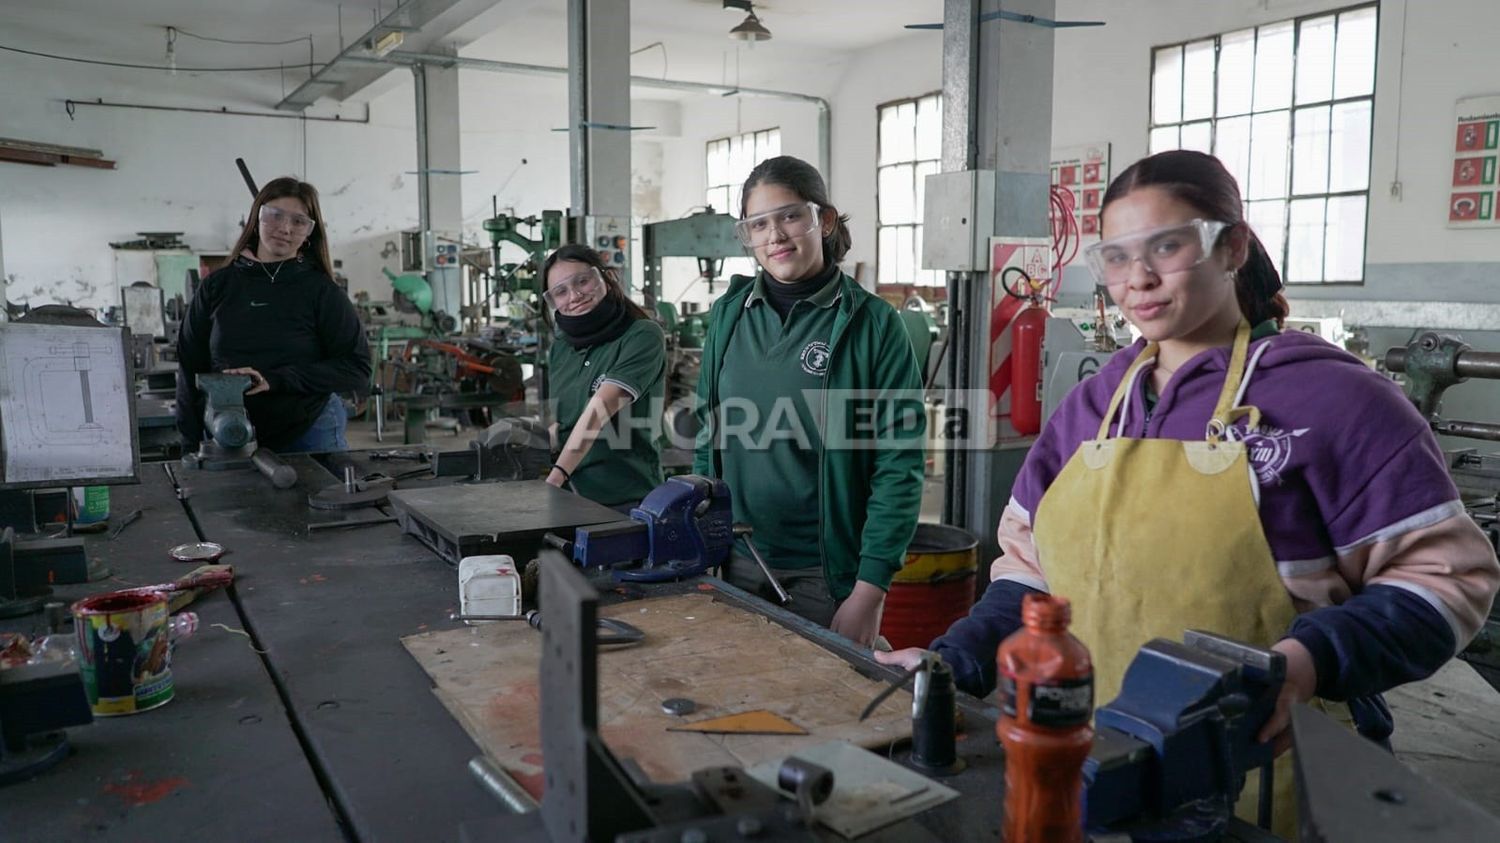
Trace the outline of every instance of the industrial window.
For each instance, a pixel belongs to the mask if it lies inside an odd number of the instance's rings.
[[[924,190],[926,177],[940,171],[942,120],[941,94],[935,94],[883,104],[877,107],[878,139],[877,170],[877,252],[876,276],[878,284],[940,285],[945,282],[939,270],[921,270]]]
[[[765,160],[780,155],[781,135],[778,127],[711,141],[706,144],[706,162],[707,176],[706,203],[716,211],[738,217],[740,212],[741,190],[745,180],[756,165]]]
[[[1149,147],[1151,152],[1180,148],[1215,153],[1238,180],[1250,222],[1288,283],[1363,282],[1368,203],[1378,7],[1368,5],[1283,21],[1153,50]]]

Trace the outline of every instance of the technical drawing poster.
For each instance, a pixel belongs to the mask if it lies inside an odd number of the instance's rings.
[[[123,332],[115,328],[8,323],[0,326],[0,446],[0,484],[59,482],[59,486],[80,481],[132,478],[135,474],[136,456],[133,438],[132,398]]]
[[[1497,182],[1497,160],[1500,156],[1500,95],[1459,100],[1456,109],[1453,168],[1448,193],[1447,219],[1450,228],[1500,227],[1500,186]]]

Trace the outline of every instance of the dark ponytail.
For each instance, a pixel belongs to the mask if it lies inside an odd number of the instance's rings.
[[[1290,313],[1289,303],[1282,293],[1282,280],[1263,244],[1244,220],[1241,194],[1234,178],[1216,157],[1192,150],[1173,150],[1152,155],[1131,165],[1112,182],[1103,197],[1100,213],[1111,203],[1138,188],[1155,187],[1192,206],[1207,218],[1244,228],[1248,239],[1247,258],[1235,273],[1236,297],[1241,312],[1252,326],[1274,318],[1279,328]]]
[[[754,187],[764,183],[785,187],[804,201],[817,204],[822,211],[832,213],[836,219],[835,227],[822,241],[825,263],[839,263],[852,247],[852,238],[847,225],[849,216],[840,214],[829,198],[826,184],[816,168],[803,160],[790,156],[778,156],[761,162],[751,172],[742,187],[740,217],[744,217],[749,194]]]

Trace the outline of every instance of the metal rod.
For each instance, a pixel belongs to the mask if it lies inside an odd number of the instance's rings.
[[[781,604],[785,605],[790,603],[791,597],[774,575],[753,541],[752,529],[746,524],[737,524],[732,527],[733,535],[744,537],[746,545],[750,551],[753,558],[776,593]]]
[[[65,105],[70,107],[85,106],[144,110],[182,112],[227,116],[236,116],[330,122],[353,124],[368,124],[370,120],[368,106],[364,118],[345,118],[338,116],[308,116],[301,114],[288,114],[247,111],[224,108],[215,109],[178,106],[166,106],[132,103],[107,102],[97,98],[93,100],[65,100]]]
[[[1437,434],[1492,441],[1500,441],[1500,425],[1480,422],[1454,421],[1438,419],[1432,419],[1430,423],[1433,430]]]
[[[483,756],[475,756],[468,764],[469,769],[481,786],[515,814],[523,814],[537,810],[538,804],[510,775]]]
[[[813,95],[780,90],[637,76],[630,76],[631,86],[717,94],[723,96],[732,95],[781,99],[808,103],[818,108],[819,158],[818,167],[831,187],[831,107],[827,99]],[[568,68],[433,54],[407,52],[397,50],[384,57],[349,56],[339,59],[347,62],[410,65],[419,62],[491,72],[552,76],[569,74]]]
[[[1457,376],[1467,378],[1500,379],[1500,352],[1462,351],[1455,358],[1454,372]],[[1387,351],[1384,364],[1389,371],[1402,373],[1406,371],[1407,348],[1403,347],[1394,347]]]

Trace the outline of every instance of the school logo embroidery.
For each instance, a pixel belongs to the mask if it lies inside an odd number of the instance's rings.
[[[827,373],[830,359],[830,349],[826,342],[815,341],[808,344],[802,351],[800,357],[802,367],[809,375],[822,376]]]
[[[589,390],[590,394],[596,393],[602,385],[606,377],[606,373],[601,373],[592,383]]]
[[[1247,432],[1243,436],[1247,454],[1259,482],[1263,487],[1280,485],[1282,472],[1290,462],[1294,440],[1310,430],[1305,428],[1288,431],[1263,426],[1255,431]]]

